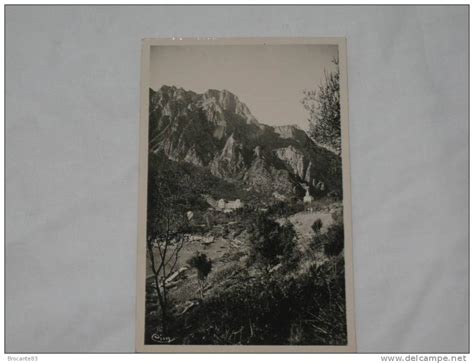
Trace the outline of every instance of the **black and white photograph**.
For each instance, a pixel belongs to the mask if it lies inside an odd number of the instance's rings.
[[[176,3],[26,4],[14,0],[4,5],[4,161],[3,355],[5,362],[48,362],[94,360],[117,363],[136,360],[181,363],[272,363],[377,362],[465,362],[472,351],[471,247],[471,182],[470,74],[470,1],[453,4],[394,4]]]
[[[179,345],[244,346],[320,346],[345,348],[349,347],[347,296],[348,228],[344,201],[347,197],[343,181],[343,139],[341,131],[341,64],[339,43],[277,43],[182,45],[150,45],[149,53],[147,132],[146,240],[140,241],[145,249],[140,263],[145,272],[143,344],[147,346]]]

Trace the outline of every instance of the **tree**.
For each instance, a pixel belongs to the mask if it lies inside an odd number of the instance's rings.
[[[248,230],[250,234],[251,246],[251,259],[262,265],[266,269],[271,266],[276,264],[281,263],[287,268],[291,268],[295,266],[298,258],[295,239],[296,233],[290,221],[282,225],[269,218],[264,214],[259,214],[253,224],[249,226]]]
[[[148,189],[147,222],[147,253],[153,275],[154,286],[158,299],[159,313],[161,313],[161,326],[163,334],[167,334],[168,318],[168,291],[167,280],[177,269],[179,255],[187,239],[186,230],[188,226],[188,219],[186,215],[186,205],[176,197],[176,189],[180,187],[176,183],[176,176],[166,169],[166,164],[160,162],[160,158],[150,153],[149,160]]]
[[[325,77],[316,90],[305,90],[302,102],[305,109],[309,112],[310,136],[318,143],[333,151],[339,155],[341,154],[341,128],[340,105],[340,86],[339,63],[337,59],[333,59],[333,62],[336,67],[335,71],[329,73],[325,70]]]
[[[204,285],[208,275],[212,269],[212,261],[208,258],[206,254],[197,251],[195,255],[190,258],[187,262],[189,266],[196,269],[198,274],[198,282],[199,280],[201,298],[203,298]]]

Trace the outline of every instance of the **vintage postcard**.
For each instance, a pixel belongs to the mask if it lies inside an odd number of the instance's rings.
[[[140,166],[136,349],[140,352],[352,352],[356,350],[354,322],[346,46],[344,38],[308,38],[190,39],[144,39],[142,53],[140,147]]]

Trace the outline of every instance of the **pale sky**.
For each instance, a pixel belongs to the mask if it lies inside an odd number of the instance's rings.
[[[334,69],[331,60],[338,56],[337,45],[220,45],[200,46],[151,46],[150,87],[155,90],[164,85],[175,86],[201,93],[209,89],[227,90],[233,93],[247,105],[259,122],[273,126],[278,125],[296,124],[301,128],[306,130],[308,126],[308,115],[301,103],[304,89],[315,89],[324,77],[324,69],[330,71]]]

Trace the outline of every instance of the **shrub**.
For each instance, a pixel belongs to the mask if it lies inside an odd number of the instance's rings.
[[[251,246],[250,253],[250,262],[254,261],[266,267],[280,263],[290,268],[295,266],[297,262],[297,255],[295,238],[296,233],[292,224],[288,222],[281,226],[280,224],[269,218],[264,214],[259,214],[254,223],[250,226],[248,231],[250,235]]]
[[[197,270],[200,296],[203,300],[204,297],[204,285],[208,275],[212,268],[212,262],[204,253],[196,252],[196,254],[190,258],[187,262],[189,266]]]
[[[344,228],[342,220],[339,216],[333,217],[334,222],[328,229],[325,233],[321,233],[322,224],[320,220],[316,220],[312,226],[312,228],[315,234],[312,240],[312,249],[318,249],[322,248],[324,253],[328,257],[332,257],[337,256],[343,251],[344,247]]]
[[[263,345],[288,344],[311,345],[343,345],[347,343],[345,306],[343,257],[339,256],[335,260],[340,267],[335,275],[329,261],[320,266],[313,266],[304,274],[291,277],[283,274],[259,275],[252,278],[244,274],[235,275],[236,281],[216,291],[178,320],[179,324],[173,327],[177,337],[176,344],[242,344]]]
[[[279,201],[271,205],[270,206],[268,212],[273,215],[278,216],[276,217],[287,216],[289,213],[289,208],[287,204],[283,201]]]
[[[330,226],[327,232],[326,232],[324,248],[324,253],[329,257],[335,256],[339,255],[342,251],[344,247],[344,232],[343,225],[339,223]]]
[[[321,219],[319,217],[313,224],[311,228],[312,228],[313,231],[317,234],[319,233],[321,229],[323,224],[322,223]]]
[[[320,266],[312,266],[308,272],[293,281],[288,287],[295,297],[293,304],[298,309],[295,315],[292,326],[291,333],[289,337],[289,344],[295,344],[338,345],[347,343],[344,265],[344,260],[342,256],[334,257],[334,261],[328,261]]]
[[[196,254],[190,258],[189,258],[187,262],[189,266],[196,269],[198,274],[198,279],[202,281],[205,280],[212,269],[212,261],[208,258],[206,254],[198,252],[196,252]]]

